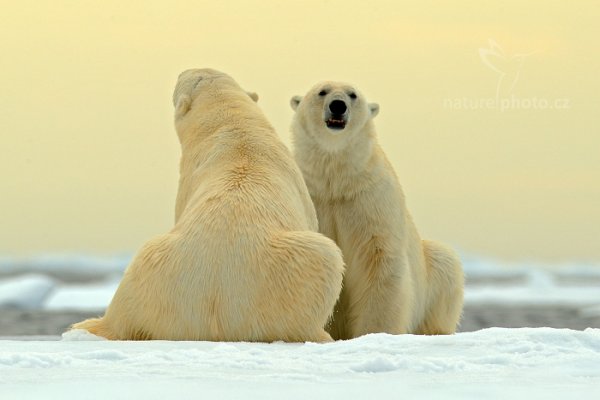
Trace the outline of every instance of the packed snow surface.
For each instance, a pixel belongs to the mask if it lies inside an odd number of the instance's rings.
[[[101,340],[81,330],[65,334],[62,341],[0,341],[0,399],[61,399],[75,397],[89,399],[179,399],[183,398],[256,399],[398,399],[402,398],[477,399],[532,399],[597,398],[600,394],[600,329],[578,331],[543,328],[509,329],[493,328],[475,332],[444,336],[426,336],[374,334],[351,340],[324,344],[176,342],[161,341],[145,342],[114,342]]]

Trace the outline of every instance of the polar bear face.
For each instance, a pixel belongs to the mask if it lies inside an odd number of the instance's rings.
[[[295,95],[290,102],[292,108],[296,113],[294,121],[295,127],[299,127],[308,135],[322,144],[330,146],[347,142],[351,137],[359,135],[369,121],[377,115],[380,107],[375,103],[368,103],[363,95],[351,85],[346,83],[328,81],[317,84],[303,97]]]

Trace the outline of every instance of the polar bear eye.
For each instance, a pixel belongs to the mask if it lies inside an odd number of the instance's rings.
[[[358,98],[357,97],[356,93],[352,92],[349,94],[349,97],[354,100],[354,99]]]
[[[321,97],[326,95],[327,93],[327,91],[323,90],[322,90],[318,93],[319,97],[320,95]]]

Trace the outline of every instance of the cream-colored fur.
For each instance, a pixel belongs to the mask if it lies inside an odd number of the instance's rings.
[[[176,207],[176,222],[171,231],[146,243],[130,264],[104,317],[84,321],[73,326],[110,339],[128,340],[145,339],[231,341],[326,341],[331,339],[324,329],[340,293],[344,266],[340,250],[333,241],[318,233],[316,214],[302,176],[293,159],[255,102],[256,95],[246,93],[227,75],[209,68],[184,71],[180,76],[174,92],[175,124],[182,148],[180,171],[181,176]]]
[[[291,101],[292,108],[296,111],[292,126],[295,157],[302,171],[317,212],[321,232],[336,241],[342,251],[346,265],[343,290],[328,329],[334,339],[347,339],[373,332],[435,334],[449,334],[455,332],[462,313],[464,278],[460,260],[452,250],[437,243],[421,240],[406,206],[403,193],[395,173],[377,141],[373,120],[378,111],[378,105],[367,103],[363,95],[347,83],[324,82],[315,86],[303,97],[295,96]],[[337,100],[344,103],[346,109],[337,102],[337,109],[332,102]]]

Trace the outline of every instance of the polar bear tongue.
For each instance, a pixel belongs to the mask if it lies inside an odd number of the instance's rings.
[[[326,124],[329,129],[340,130],[345,128],[346,122],[344,118],[342,117],[331,117],[325,121]]]

